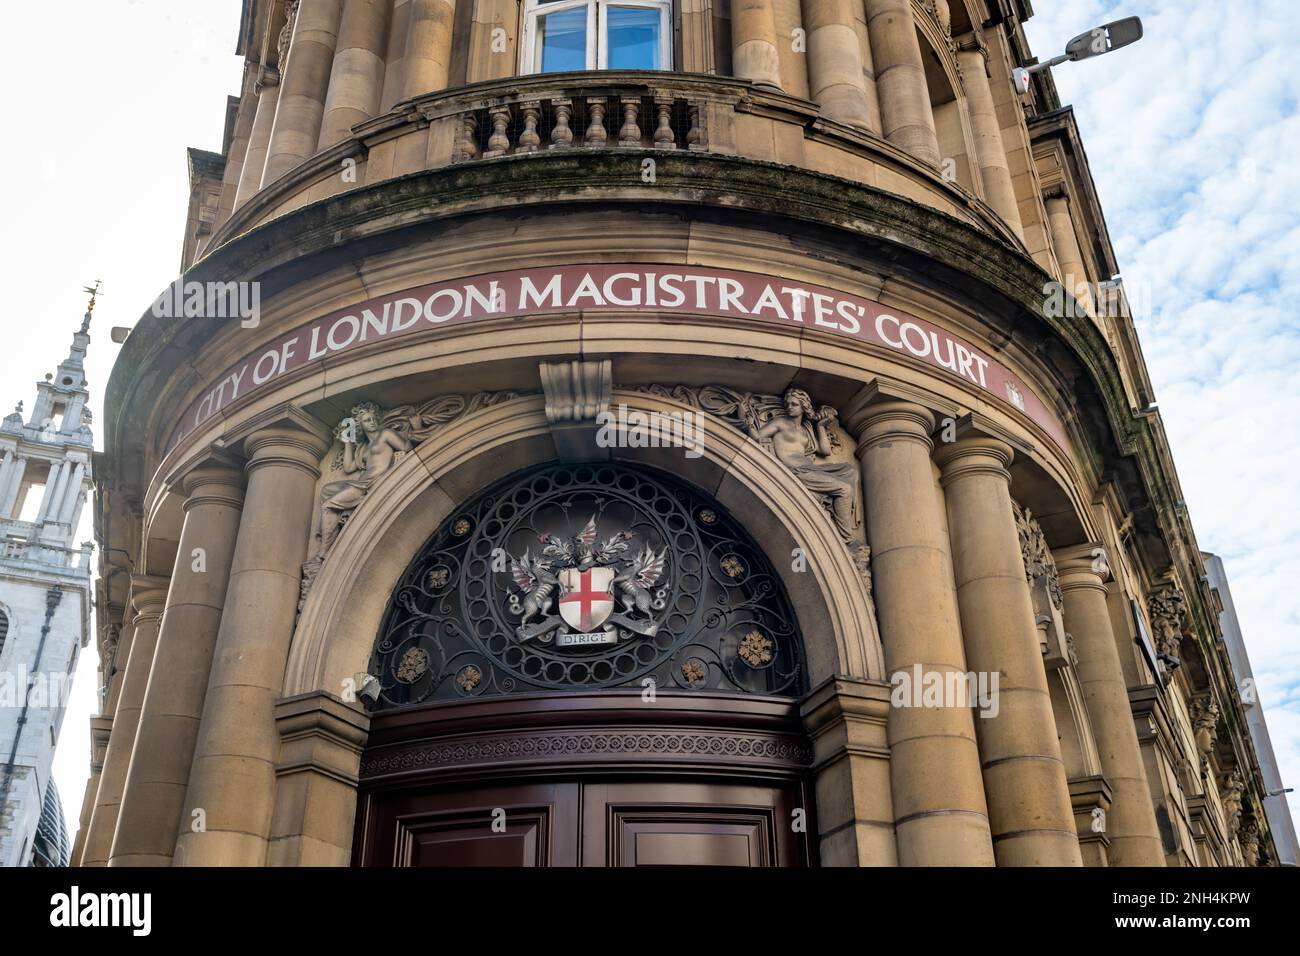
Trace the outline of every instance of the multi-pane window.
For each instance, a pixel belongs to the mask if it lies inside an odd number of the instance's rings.
[[[526,0],[523,72],[538,73],[602,69],[621,70],[671,70],[671,0]]]

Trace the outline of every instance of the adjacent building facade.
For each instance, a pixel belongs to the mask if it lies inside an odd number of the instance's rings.
[[[74,856],[81,865],[615,865],[698,862],[755,865],[1259,865],[1279,860],[1252,738],[1074,119],[1044,72],[1019,96],[1010,70],[1032,61],[1022,29],[1028,2],[944,0],[246,0],[239,39],[247,70],[219,154],[193,150],[183,276],[134,327],[110,379],[96,519],[101,548],[99,643],[109,661],[94,766]]]
[[[77,660],[91,633],[91,544],[73,544],[92,481],[93,445],[84,368],[93,300],[66,359],[38,385],[30,413],[24,414],[22,401],[0,426],[0,761],[0,866],[63,866],[69,862],[69,843],[51,767]]]

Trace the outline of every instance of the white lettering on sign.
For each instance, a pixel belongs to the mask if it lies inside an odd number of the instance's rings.
[[[236,365],[191,404],[172,434],[168,449],[231,405],[283,377],[348,350],[471,321],[491,319],[517,321],[569,312],[588,312],[707,316],[723,323],[747,321],[797,328],[798,333],[845,335],[947,372],[1004,402],[1013,394],[1024,401],[1008,404],[1041,425],[1063,449],[1067,445],[1059,423],[1025,382],[972,344],[919,317],[884,308],[872,300],[814,285],[738,271],[661,265],[600,264],[526,269],[431,284],[378,298],[326,315],[291,331]]]

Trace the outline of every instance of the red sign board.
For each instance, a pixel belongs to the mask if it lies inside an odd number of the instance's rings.
[[[515,270],[439,282],[379,297],[324,316],[290,331],[234,365],[187,409],[169,441],[169,449],[233,403],[266,388],[283,377],[334,356],[381,341],[397,344],[405,337],[488,319],[519,319],[565,313],[703,316],[718,324],[758,322],[849,337],[883,347],[956,376],[970,386],[1011,404],[1046,430],[1063,449],[1067,446],[1057,421],[1024,382],[976,346],[923,319],[861,297],[810,284],[741,271],[649,264],[598,264]]]

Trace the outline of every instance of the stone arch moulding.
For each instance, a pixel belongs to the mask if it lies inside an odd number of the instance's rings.
[[[321,691],[341,697],[347,681],[366,669],[392,591],[420,548],[454,509],[481,489],[517,471],[560,460],[539,393],[486,407],[453,423],[398,464],[349,519],[314,582],[298,620],[288,659],[283,693],[286,698]],[[884,658],[865,583],[824,508],[771,454],[726,423],[707,414],[703,417],[704,455],[687,460],[677,448],[610,449],[613,460],[665,470],[708,493],[734,513],[764,516],[744,524],[757,545],[768,554],[786,589],[802,639],[812,687],[834,674],[884,680]],[[680,402],[638,392],[615,390],[612,402],[645,411],[694,412]],[[798,546],[808,557],[806,571],[794,571],[789,555]]]

